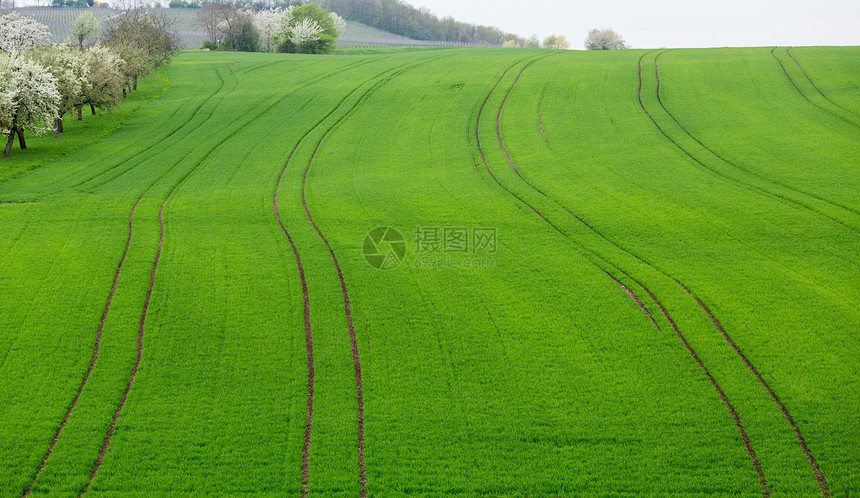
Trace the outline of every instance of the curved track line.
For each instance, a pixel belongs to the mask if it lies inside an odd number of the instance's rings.
[[[525,70],[535,61],[531,61],[521,70],[513,84],[508,91],[504,98],[497,115],[496,129],[500,148],[504,154],[514,173],[533,190],[537,192],[546,198],[558,204],[543,191],[539,189],[523,178],[516,167],[505,146],[500,131],[502,114],[508,99],[521,78]],[[599,265],[596,265],[624,291],[637,305],[645,314],[657,329],[660,330],[659,326],[651,313],[636,294],[636,293]],[[591,225],[565,207],[559,204],[566,212],[588,228],[593,232],[598,233]],[[588,251],[600,258],[604,263],[609,264],[620,271],[618,267],[610,263],[592,251]],[[629,275],[625,273],[623,274],[644,288],[643,286]],[[509,191],[513,195],[523,203],[528,205],[523,199]],[[567,238],[567,235],[550,223],[558,232]],[[494,175],[486,168],[495,181],[500,184]],[[547,139],[547,147],[551,149]],[[543,133],[543,127],[541,123],[541,130]],[[485,159],[485,167],[488,166]],[[536,212],[535,208],[529,206]]]
[[[133,222],[137,207],[144,196],[164,175],[162,175],[147,187],[138,197],[131,209],[128,218],[128,230],[127,241],[116,270],[113,281],[97,330],[91,361],[79,387],[41,462],[33,478],[22,496],[29,496],[35,483],[49,460],[63,430],[67,424],[91,375],[98,358],[100,350],[100,344],[103,331],[116,291],[121,273],[129,251],[133,233]],[[213,66],[218,77],[223,82],[217,68]]]
[[[823,496],[830,497],[830,491],[825,479],[814,457],[811,452],[805,439],[795,421],[783,403],[731,337],[725,330],[721,324],[712,312],[699,297],[695,295],[686,287],[679,283],[683,290],[693,297],[698,304],[705,312],[711,320],[715,327],[723,336],[743,361],[747,367],[754,375],[758,381],[766,390],[791,426],[799,442],[816,477]]]
[[[295,258],[299,274],[302,290],[304,313],[304,321],[306,344],[308,377],[307,384],[307,400],[306,419],[302,457],[302,486],[301,497],[307,497],[309,482],[309,456],[313,417],[313,408],[315,381],[315,372],[313,350],[313,342],[310,313],[310,304],[308,287],[303,263],[299,251],[281,218],[278,202],[278,193],[284,174],[301,142],[300,140],[290,154],[278,177],[273,196],[273,208],[278,224],[287,238]]]
[[[829,491],[825,479],[808,447],[806,441],[789,412],[782,402],[759,373],[752,363],[740,349],[736,343],[725,330],[705,303],[680,281],[662,270],[636,256],[617,244],[603,237],[605,239],[616,247],[629,254],[673,281],[691,296],[709,317],[716,328],[768,393],[777,405],[791,426],[815,474],[824,495],[829,497]],[[630,278],[646,291],[654,302],[658,305],[663,313],[678,332],[674,322],[669,316],[667,311],[652,293],[639,282],[627,275]],[[593,231],[599,234],[596,230],[566,208],[562,206],[566,211]],[[548,196],[537,188],[531,187],[546,197]],[[659,75],[658,77],[658,100],[659,98]],[[657,66],[657,62],[655,57],[655,69]],[[640,93],[641,91],[641,75],[640,77]],[[611,278],[616,279],[606,272]]]
[[[363,82],[349,93],[325,115],[316,122],[298,141],[290,153],[278,178],[273,196],[273,208],[279,225],[290,243],[299,270],[304,302],[304,314],[306,337],[306,346],[308,357],[308,400],[302,462],[302,497],[307,496],[309,485],[309,459],[310,443],[312,432],[314,381],[315,373],[313,355],[313,346],[310,313],[309,295],[304,268],[298,249],[281,219],[278,204],[278,191],[284,175],[298,149],[307,137],[342,106],[350,96],[354,95],[361,87],[374,79],[382,76],[387,70]],[[363,448],[363,396],[362,399],[362,410],[360,414],[361,425],[359,435],[360,441],[359,464],[363,495],[366,495],[366,475],[364,471]],[[304,205],[304,183],[303,185],[303,201]],[[317,146],[317,151],[321,143],[322,138]],[[356,108],[358,103],[346,115]],[[326,134],[335,126],[333,125]],[[342,277],[341,284],[344,285]]]
[[[346,283],[341,267],[332,246],[315,221],[309,209],[306,197],[308,176],[314,160],[324,140],[334,128],[362,104],[367,97],[387,82],[380,81],[361,96],[352,107],[327,130],[319,140],[309,160],[303,176],[301,191],[302,205],[308,221],[328,250],[337,274],[341,287],[344,305],[345,318],[347,323],[353,360],[357,402],[358,452],[358,461],[361,489],[360,494],[362,498],[367,496],[367,485],[365,451],[364,406],[363,387],[360,355],[354,325],[350,300]]]
[[[112,285],[97,330],[91,361],[86,371],[82,381],[57,430],[36,472],[22,496],[29,496],[32,492],[33,487],[40,474],[46,465],[58,441],[60,436],[77,404],[82,392],[88,381],[93,370],[99,355],[102,333],[118,284],[119,278],[129,251],[133,232],[133,220],[136,209],[146,190],[138,198],[131,210],[128,219],[128,234],[126,244],[115,273]]]
[[[217,145],[173,187],[161,205],[158,216],[159,230],[159,241],[156,256],[151,271],[150,280],[139,324],[136,359],[126,386],[102,445],[88,481],[79,493],[79,497],[86,493],[98,472],[110,443],[118,421],[136,377],[142,359],[144,334],[145,326],[157,272],[163,250],[164,236],[164,213],[166,205],[176,191],[203,163],[217,147]],[[223,85],[224,80],[215,66],[216,72]]]
[[[197,107],[191,117],[168,134],[163,138],[158,140],[148,147],[119,163],[107,169],[102,171],[96,175],[70,187],[72,189],[80,187],[108,173],[118,167],[142,155],[158,145],[163,145],[163,141],[169,138],[182,129],[190,124],[203,106],[223,88],[223,79],[222,84]]]
[[[545,131],[542,114],[542,110],[543,96],[542,97],[539,104],[538,114],[539,118],[539,126],[541,133],[548,148],[552,150],[548,137]]]
[[[824,112],[846,123],[855,127],[860,127],[860,125],[849,120],[844,117],[837,114],[832,111],[825,108],[814,102],[802,91],[794,80],[789,74],[786,67],[775,54],[776,47],[773,48],[770,53],[773,58],[777,61],[784,74],[797,92],[809,103]]]
[[[660,78],[658,59],[661,54],[657,54],[654,61],[657,86],[657,99],[660,106],[665,112],[681,129],[685,133],[700,146],[726,164],[766,182],[783,187],[798,194],[805,195],[835,207],[840,208],[855,214],[860,215],[858,211],[833,201],[821,197],[815,194],[795,188],[763,175],[759,174],[730,161],[712,149],[691,133],[664,104],[661,95],[662,82]],[[776,197],[782,200],[787,201],[816,213],[838,223],[847,228],[857,231],[844,223],[801,202],[776,193],[724,175],[708,167],[709,170],[722,177],[743,185],[754,188],[759,191]]]
[[[686,349],[709,380],[717,393],[731,414],[740,433],[758,476],[762,490],[763,496],[771,496],[764,472],[742,422],[737,412],[720,386],[682,333],[674,320],[663,305],[656,298],[651,291],[623,271],[618,269],[622,273],[633,280],[644,289],[659,307]],[[490,170],[486,157],[480,144],[479,124],[481,115],[489,99],[495,91],[507,72],[506,71],[488,95],[479,113],[475,131],[479,150],[483,159],[486,170],[498,185],[534,212],[552,228],[566,238],[575,243],[572,238],[566,234],[529,203],[503,185]],[[525,183],[531,186],[528,182],[523,179],[504,147],[500,130],[500,121],[497,121],[497,133],[501,147],[515,174]],[[502,109],[506,101],[525,69],[523,68],[502,103]],[[610,276],[607,271],[592,261],[593,264]],[[568,211],[573,216],[584,223],[579,217]],[[501,109],[498,115],[500,120]],[[532,186],[535,191],[540,191]],[[595,255],[594,251],[588,251]]]
[[[356,62],[346,65],[333,72],[313,76],[304,80],[295,88],[276,101],[273,105],[276,105],[291,95],[310,86],[323,80],[349,70],[357,66],[368,64],[372,62],[372,60]],[[142,161],[137,164],[102,182],[89,187],[94,190],[102,187],[118,179],[142,165],[144,161]],[[195,111],[191,119],[172,132],[166,137],[162,141],[167,139],[182,128],[186,127],[208,101],[223,88],[223,81],[221,87],[201,104]],[[146,150],[97,175],[93,179],[97,178],[106,174],[118,166],[127,162],[136,157],[140,156]],[[240,116],[235,120],[224,127],[224,130],[254,110],[254,106],[247,108],[245,113]],[[194,129],[189,131],[189,135],[201,127],[207,122],[212,119],[215,115],[210,115]],[[171,145],[171,147],[178,144],[178,142]]]
[[[643,84],[642,71],[642,59],[648,54],[643,54],[638,61],[638,72],[639,84],[637,96],[640,107],[658,131],[680,151],[697,164],[708,171],[717,176],[735,184],[790,203],[816,213],[856,233],[860,232],[841,221],[836,219],[805,204],[790,198],[754,185],[740,181],[724,174],[697,158],[677,141],[668,134],[657,122],[655,118],[647,109],[642,99],[642,88]]]
[[[842,109],[856,116],[860,116],[859,114],[833,101],[825,95],[822,91],[811,79],[803,67],[795,57],[790,53],[791,47],[786,49],[786,55],[791,58],[800,70],[804,76],[810,84],[825,100],[833,105]]]
[[[376,77],[380,80],[368,89],[355,103],[351,108],[333,123],[319,139],[309,160],[303,176],[301,190],[302,205],[309,223],[326,247],[332,259],[341,287],[344,304],[344,310],[350,339],[356,384],[358,439],[358,462],[361,488],[360,497],[367,497],[367,485],[365,451],[364,404],[362,375],[360,357],[352,314],[351,303],[343,272],[332,246],[315,221],[309,209],[306,196],[308,179],[312,164],[324,141],[335,128],[348,117],[370,96],[396,76],[420,64],[428,62],[433,59],[429,59],[411,65],[393,73],[385,79],[381,78],[385,71]],[[353,89],[329,115],[342,105],[348,97],[358,91],[366,82]],[[307,132],[303,140],[313,129]]]

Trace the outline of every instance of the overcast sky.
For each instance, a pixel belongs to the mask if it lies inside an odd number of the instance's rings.
[[[796,45],[860,45],[860,0],[538,0],[404,0],[413,5],[426,7],[440,17],[451,16],[458,20],[478,24],[492,25],[527,38],[534,33],[542,39],[551,34],[565,34],[574,48],[581,48],[589,29],[613,27],[633,48]]]

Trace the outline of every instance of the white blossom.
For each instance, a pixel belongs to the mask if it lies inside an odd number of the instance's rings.
[[[340,36],[345,32],[346,24],[345,20],[336,13],[332,11],[331,16],[336,31]]]
[[[296,24],[291,27],[289,37],[293,44],[300,46],[306,43],[316,41],[323,29],[314,21],[310,19],[303,19],[302,21]]]
[[[61,116],[72,110],[89,83],[89,70],[82,54],[72,49],[67,45],[61,44],[36,54],[37,61],[47,68],[56,79],[58,92],[61,96],[61,100],[58,114]]]
[[[271,10],[262,10],[254,14],[254,22],[258,31],[260,32],[262,40],[262,49],[265,51],[272,51],[276,43],[276,36],[280,29],[280,25],[284,12],[278,9]]]
[[[22,56],[0,54],[0,115],[0,133],[7,135],[17,130],[28,130],[38,134],[52,129],[57,116],[61,97],[57,89],[57,80],[45,67]]]
[[[80,47],[82,47],[85,40],[98,37],[101,31],[101,26],[100,22],[91,11],[85,11],[72,21],[70,31]]]
[[[590,31],[586,40],[585,45],[588,50],[619,50],[628,48],[628,47],[624,40],[612,29],[595,29]]]
[[[49,44],[50,38],[48,27],[32,18],[28,17],[22,17],[14,12],[0,17],[0,51],[10,54],[14,52],[23,52],[37,46],[41,46]]]

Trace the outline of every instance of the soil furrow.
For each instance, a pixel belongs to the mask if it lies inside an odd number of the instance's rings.
[[[33,486],[50,458],[62,432],[78,402],[81,395],[91,375],[99,355],[102,334],[107,317],[109,313],[121,273],[129,251],[133,233],[133,220],[136,209],[146,190],[138,198],[131,210],[128,219],[128,232],[126,244],[115,273],[113,282],[98,326],[91,359],[82,381],[57,430],[30,483],[22,496],[29,496],[32,492]]]
[[[762,188],[736,179],[726,175],[697,158],[677,141],[668,134],[659,124],[654,116],[647,109],[642,99],[642,88],[643,84],[642,71],[642,59],[648,54],[643,54],[638,61],[638,73],[639,83],[637,96],[640,107],[658,131],[680,151],[691,160],[708,171],[726,180],[735,184],[781,200],[818,214],[856,233],[860,233],[857,229],[855,229],[841,221],[832,217],[796,200],[790,198]]]
[[[782,62],[775,54],[776,47],[773,48],[770,53],[772,57],[776,60],[786,77],[797,92],[799,94],[809,103],[824,112],[854,127],[860,127],[860,125],[849,120],[842,116],[831,111],[812,101],[800,88],[788,72],[786,67]],[[812,87],[815,87],[814,83]]]
[[[708,316],[716,328],[744,362],[747,367],[754,375],[758,381],[766,390],[778,407],[792,428],[799,443],[805,454],[818,482],[823,496],[830,497],[830,491],[825,479],[814,457],[811,452],[805,439],[791,414],[774,391],[764,379],[749,359],[741,350],[734,340],[725,330],[722,325],[711,311],[700,298],[693,294],[691,290],[679,283],[683,290],[693,297],[697,303]]]
[[[87,492],[97,474],[112,439],[118,421],[134,382],[142,360],[144,332],[158,267],[162,256],[164,241],[164,212],[168,202],[176,191],[205,161],[217,147],[216,146],[184,176],[180,180],[170,191],[160,206],[158,218],[159,230],[159,240],[157,252],[152,266],[149,283],[139,324],[136,357],[134,364],[125,389],[116,410],[96,460],[90,474],[89,479],[77,496],[81,496]],[[224,81],[216,67],[214,67],[223,87]]]
[[[344,305],[344,310],[350,341],[356,386],[357,412],[357,429],[358,462],[360,481],[360,497],[367,497],[366,461],[365,456],[365,433],[363,385],[360,354],[355,331],[350,298],[343,271],[331,244],[325,236],[310,212],[307,200],[307,182],[312,165],[324,141],[336,127],[352,114],[368,97],[396,76],[418,65],[426,63],[441,56],[416,63],[394,72],[387,77],[383,77],[386,71],[375,77],[378,81],[359,97],[352,107],[334,122],[319,139],[309,159],[303,176],[301,188],[301,196],[302,204],[307,220],[327,249],[331,257],[341,288]],[[337,105],[326,117],[330,116],[345,102],[348,97],[358,91],[366,82],[358,86]],[[315,127],[308,131],[296,146],[314,129],[320,125],[325,117]]]
[[[675,278],[650,264],[648,265],[653,268],[665,276],[673,281],[694,298],[697,303],[706,313],[717,329],[734,350],[747,367],[755,376],[760,384],[764,387],[777,405],[791,426],[815,474],[824,495],[829,497],[829,490],[827,487],[826,482],[802,434],[787,409],[752,364],[750,360],[744,355],[738,346],[721,325],[704,302],[696,296],[682,283]],[[678,334],[681,334],[673,320],[669,318],[668,312],[652,293],[652,292],[634,279],[633,280],[648,293],[650,298],[657,304]],[[570,214],[587,226],[593,230],[595,230],[570,211],[564,208]],[[656,72],[658,79],[658,100],[660,100],[659,93],[659,72]],[[640,105],[642,104],[641,99],[641,86],[642,82],[640,73]],[[655,57],[655,70],[658,71],[657,61]],[[617,248],[624,250],[624,249],[614,243]],[[535,188],[535,190],[544,195],[539,189]],[[641,70],[641,57],[640,59],[640,72]],[[698,142],[691,134],[690,136]],[[703,147],[708,148],[699,142]],[[609,277],[615,279],[610,274]],[[666,108],[667,113],[671,115]]]
[[[821,89],[814,83],[808,74],[803,67],[795,57],[790,53],[791,47],[786,50],[786,53],[794,62],[800,70],[801,72],[810,84],[825,100],[833,105],[842,109],[856,116],[860,116],[857,112],[851,110],[833,101],[825,95]]]
[[[292,159],[298,147],[298,143],[288,158],[278,177],[273,196],[273,208],[278,224],[287,238],[296,261],[302,289],[307,360],[307,399],[306,420],[302,456],[302,497],[307,496],[309,483],[309,455],[312,429],[315,380],[315,372],[313,350],[313,341],[311,324],[309,292],[303,263],[299,251],[281,218],[278,202],[278,190],[281,184],[283,176]]]
[[[752,461],[760,483],[763,496],[771,496],[764,472],[741,420],[735,409],[722,389],[685,337],[668,311],[649,289],[619,268],[614,268],[635,282],[644,289],[659,308],[675,331],[682,343],[711,383],[717,393],[732,416],[743,440],[746,450]],[[481,116],[485,106],[505,76],[506,72],[487,96],[479,114],[475,130],[477,144],[484,162],[485,169],[498,185],[534,212],[552,228],[566,238],[578,245],[575,241],[561,230],[534,207],[518,195],[514,193],[499,181],[490,169],[480,141],[479,125]],[[512,169],[519,178],[533,189],[547,198],[548,196],[523,179],[505,148],[501,137],[500,124],[501,113],[508,98],[522,75],[525,68],[520,73],[503,101],[497,118],[496,129],[500,145]],[[624,288],[625,287],[606,270],[592,260],[591,262],[597,267]],[[570,211],[566,209],[569,214],[593,230],[588,224]],[[608,263],[607,261],[592,251],[586,249],[586,251]],[[651,315],[647,313],[650,319],[656,324]]]
[[[22,496],[29,496],[32,492],[33,486],[50,458],[62,432],[69,420],[91,375],[97,361],[99,354],[103,330],[118,286],[119,279],[129,251],[133,233],[134,216],[139,203],[149,190],[162,178],[166,175],[166,173],[153,182],[139,195],[131,209],[128,218],[128,231],[126,244],[115,272],[112,284],[97,330],[91,361],[79,387],[60,424],[33,478]],[[223,87],[223,80],[218,72],[217,67],[213,67]]]
[[[313,404],[315,384],[315,371],[313,355],[313,342],[310,315],[310,305],[309,294],[304,267],[299,251],[281,218],[278,203],[278,192],[284,175],[298,149],[307,137],[342,106],[346,101],[368,82],[383,75],[385,71],[357,86],[326,114],[310,127],[298,141],[291,151],[278,177],[273,196],[273,207],[278,223],[288,240],[297,263],[302,288],[304,307],[304,321],[306,337],[306,345],[308,365],[308,380],[306,422],[304,437],[302,461],[302,497],[307,496],[309,488],[309,454],[312,431],[313,413]],[[366,489],[366,479],[363,475],[363,459],[360,463],[360,472],[364,489]],[[360,443],[363,448],[363,438]],[[363,411],[361,418],[363,424]],[[363,456],[363,450],[359,453]]]
[[[663,110],[678,126],[682,131],[704,149],[724,163],[736,169],[755,177],[760,180],[782,187],[798,194],[807,196],[835,207],[860,215],[860,212],[839,203],[821,197],[815,194],[798,189],[778,181],[756,173],[729,160],[708,146],[690,132],[664,104],[661,94],[662,83],[659,73],[659,54],[654,61],[657,86],[657,99],[660,106]],[[754,188],[759,191],[789,202],[832,220],[851,230],[856,230],[833,218],[803,203],[768,190],[732,179],[708,167],[708,169],[722,177]]]
[[[741,350],[737,344],[725,330],[704,302],[696,296],[684,285],[675,279],[675,282],[694,298],[697,303],[706,313],[716,328],[772,398],[792,428],[809,463],[818,482],[823,495],[828,497],[830,493],[825,479],[800,430],[788,410],[751,362]],[[657,58],[655,58],[655,73],[658,85],[657,90],[658,101],[663,108],[688,135],[705,148],[721,159],[719,155],[712,151],[689,133],[668,110],[663,104],[660,95],[659,68]],[[640,59],[640,98],[640,104],[647,114],[641,99],[641,57]],[[771,54],[780,64],[787,77],[791,80],[782,64],[772,51]],[[833,220],[850,229],[852,229],[837,220]],[[682,147],[673,141],[680,148]],[[652,117],[652,122],[656,123]]]

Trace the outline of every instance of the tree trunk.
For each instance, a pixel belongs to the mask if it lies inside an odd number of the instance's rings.
[[[4,158],[6,158],[10,157],[11,149],[14,142],[14,139],[15,135],[14,131],[10,131],[7,142],[4,152]]]
[[[92,115],[96,115],[96,111],[94,106],[91,102],[89,105],[90,105]]]
[[[61,124],[61,119],[56,117],[55,121],[54,132],[54,139],[57,139],[59,136]]]
[[[22,150],[26,150],[26,143],[24,138],[23,129],[18,128],[17,132],[19,141],[19,145]]]
[[[122,91],[123,98],[126,98],[127,96],[126,90],[126,86],[123,86]]]
[[[82,114],[83,104],[82,104],[78,106],[78,116],[77,118],[79,121],[82,120]]]
[[[137,91],[138,78],[139,77],[135,76],[133,78],[133,91]]]
[[[64,133],[63,119],[61,116],[58,121],[59,127],[59,131],[60,133]]]

